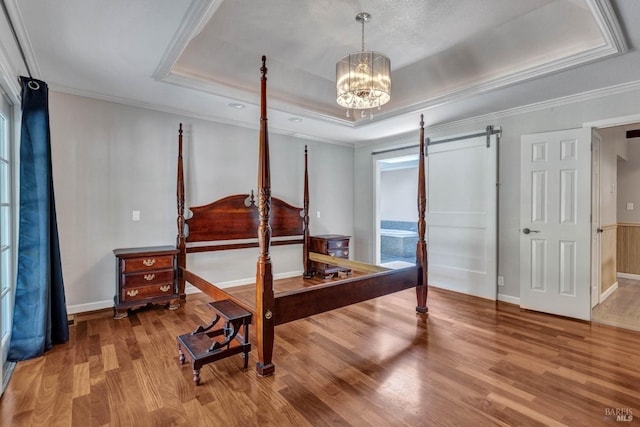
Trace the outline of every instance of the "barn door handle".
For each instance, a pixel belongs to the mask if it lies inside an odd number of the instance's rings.
[[[524,234],[537,233],[541,232],[539,231],[541,230],[530,230],[529,228],[525,228],[522,230]]]

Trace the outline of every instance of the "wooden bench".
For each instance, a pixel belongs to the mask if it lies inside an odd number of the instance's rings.
[[[215,311],[215,317],[208,326],[200,326],[192,333],[178,336],[177,340],[180,364],[184,364],[186,357],[190,359],[194,376],[193,381],[197,386],[200,382],[200,371],[203,365],[240,353],[244,360],[244,370],[248,365],[248,357],[251,347],[249,340],[249,325],[252,319],[252,314],[228,299],[209,303],[210,307]],[[211,330],[223,318],[225,322],[224,326],[218,329]],[[242,326],[243,332],[239,333]]]

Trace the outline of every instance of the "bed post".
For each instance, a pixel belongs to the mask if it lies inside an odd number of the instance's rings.
[[[185,289],[185,281],[182,268],[186,268],[186,248],[184,228],[185,223],[184,212],[184,206],[185,202],[184,191],[183,160],[182,154],[183,148],[183,132],[182,123],[180,123],[179,128],[178,148],[177,179],[177,239],[176,244],[178,251],[177,259],[178,293],[181,300],[186,300]]]
[[[270,247],[271,233],[270,219],[271,203],[270,173],[266,99],[266,56],[262,56],[261,79],[261,110],[259,144],[258,179],[258,206],[259,220],[258,233],[260,253],[257,263],[256,276],[256,330],[258,353],[258,362],[256,366],[257,374],[261,376],[271,375],[275,369],[272,359],[275,321],[274,316],[274,300],[272,266],[269,251]]]
[[[307,146],[305,144],[304,161],[304,188],[303,211],[304,209],[303,224],[304,228],[303,233],[303,263],[304,269],[303,278],[311,278],[312,276],[310,265],[309,254],[310,239],[309,230],[309,199],[308,176]]]
[[[416,249],[416,262],[420,267],[419,271],[418,284],[416,288],[417,298],[416,312],[421,313],[428,314],[427,300],[428,286],[428,266],[427,247],[425,239],[426,225],[425,217],[426,203],[425,172],[425,149],[424,126],[423,114],[421,115],[420,128],[420,148],[418,174],[418,196],[417,200],[419,217],[418,220],[418,241]]]

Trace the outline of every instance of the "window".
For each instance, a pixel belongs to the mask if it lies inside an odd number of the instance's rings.
[[[0,93],[1,104],[0,109],[0,335],[0,347],[2,358],[0,373],[4,385],[6,373],[5,363],[8,354],[12,323],[15,280],[15,255],[16,251],[15,242],[15,209],[13,183],[14,160],[12,146],[12,134],[11,103]]]

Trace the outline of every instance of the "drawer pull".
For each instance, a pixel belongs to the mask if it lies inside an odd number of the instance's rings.
[[[146,274],[143,276],[145,280],[150,281],[154,279],[155,278],[155,274]]]
[[[138,296],[139,290],[137,289],[133,290],[130,290],[126,292],[126,295],[130,297],[135,297],[137,294]]]
[[[143,264],[148,267],[149,267],[153,266],[156,262],[155,258],[150,258],[152,259],[147,259],[143,260]]]
[[[165,286],[160,286],[160,291],[162,292],[166,292],[170,290],[171,289],[171,285],[163,285]]]
[[[343,242],[339,241],[340,242],[336,242],[336,246],[339,248],[341,248],[343,244]]]

